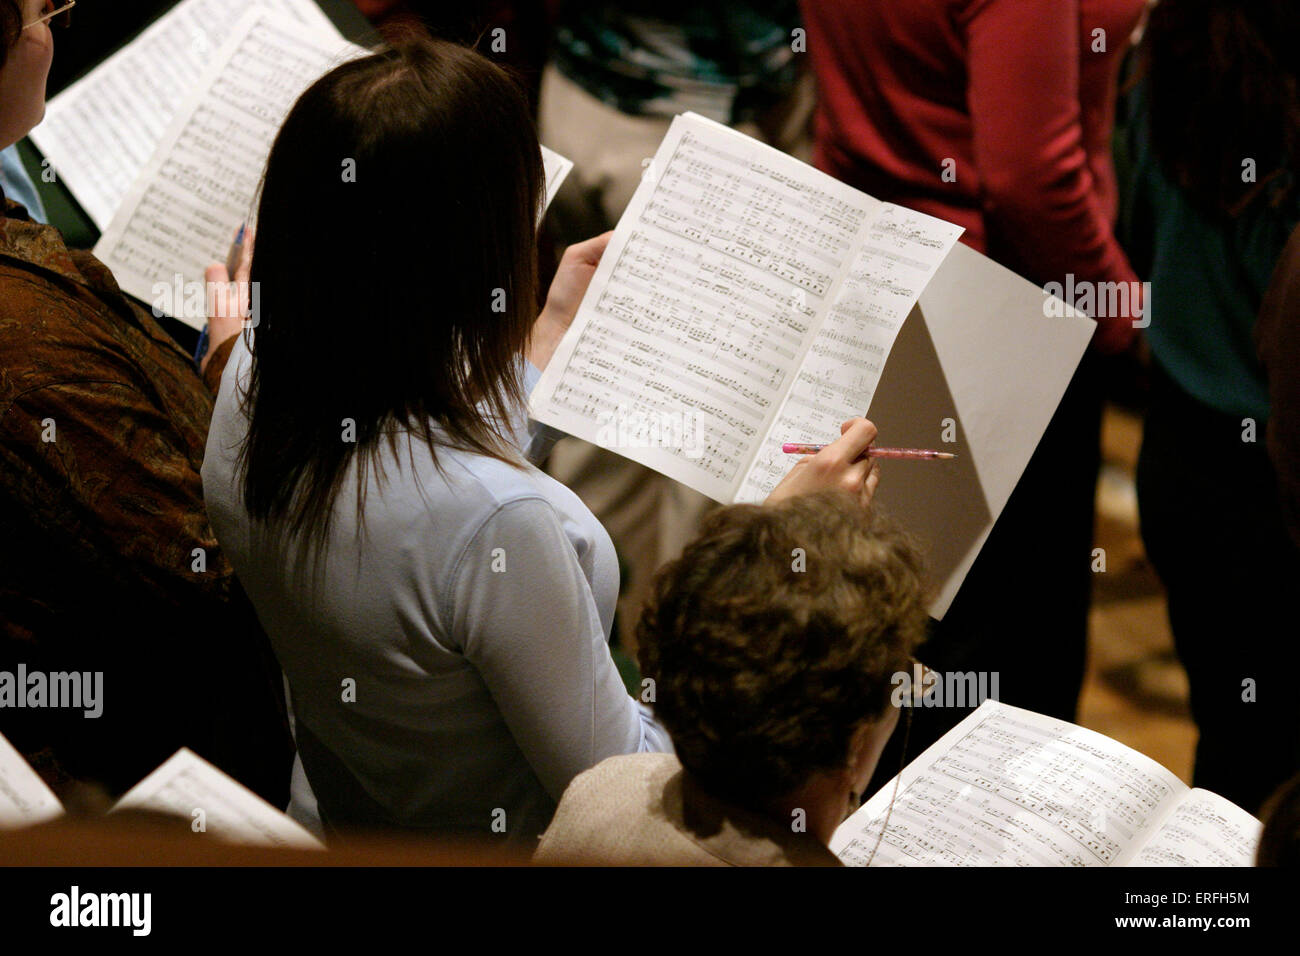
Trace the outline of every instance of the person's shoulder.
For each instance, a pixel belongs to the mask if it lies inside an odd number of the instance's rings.
[[[110,315],[111,309],[83,286],[74,284],[67,287],[28,268],[6,264],[0,267],[0,362],[7,374],[0,376],[0,390],[11,398],[53,386],[91,382],[138,388],[145,387],[138,356],[122,342],[120,332]]]
[[[565,795],[566,799],[571,792],[575,799],[598,798],[606,794],[616,797],[632,793],[645,794],[647,786],[665,782],[682,770],[679,760],[672,753],[644,752],[609,757],[575,777]]]
[[[682,835],[664,798],[681,771],[681,765],[672,754],[641,753],[610,757],[576,777],[567,788],[550,826],[542,837],[535,859],[539,863],[682,865],[716,862]]]
[[[564,516],[545,487],[546,476],[531,465],[500,460],[484,455],[439,447],[437,451],[439,468],[421,476],[421,487],[444,499],[446,507],[429,510],[429,518],[443,528],[447,527],[448,512],[457,516],[454,521],[469,532],[466,542],[487,532],[527,538],[535,535],[548,541],[564,526]]]

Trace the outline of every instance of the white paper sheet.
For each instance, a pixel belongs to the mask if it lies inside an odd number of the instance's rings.
[[[1147,838],[1188,789],[1175,775],[1150,759],[1102,735],[1071,724],[988,700],[903,771],[891,812],[894,782],[887,784],[835,832],[829,847],[848,865],[871,865],[1052,866],[1110,866]],[[884,835],[875,850],[883,823]]]
[[[51,790],[5,737],[0,734],[0,829],[20,828],[37,824],[59,817],[64,813],[64,809]]]
[[[323,845],[297,823],[190,750],[182,748],[121,798],[114,808],[151,810],[184,818],[193,832],[204,832],[227,842],[253,845],[321,849]]]
[[[180,108],[246,9],[274,10],[295,19],[301,32],[338,38],[337,30],[313,0],[183,0],[151,25],[142,34],[47,103],[46,117],[30,136],[100,231],[108,225]]]
[[[961,230],[952,225],[878,202],[769,147],[697,115],[677,116],[620,221],[574,322],[531,396],[533,418],[627,456],[722,502],[762,497],[793,462],[778,451],[784,440],[833,440],[843,419],[863,414],[890,346],[912,303]],[[875,351],[878,362],[864,364],[843,345],[847,338]],[[787,398],[810,350],[815,350],[793,400]],[[761,476],[749,477],[762,451]],[[772,430],[778,411],[783,416],[780,431]]]
[[[95,248],[95,254],[109,267],[123,290],[149,304],[158,302],[160,289],[202,284],[207,265],[225,261],[233,238],[240,225],[250,220],[265,161],[284,117],[303,90],[335,65],[370,52],[338,38],[324,38],[279,14],[258,8],[247,10],[176,117]],[[204,325],[204,315],[164,310],[198,329]],[[168,295],[167,302],[179,302],[183,296]]]
[[[573,168],[573,162],[567,158],[542,145],[541,149],[545,178],[545,205],[543,209],[543,214],[553,201],[563,182]]]
[[[1253,866],[1263,826],[1260,821],[1224,798],[1209,791],[1195,789],[1186,795],[1151,838],[1132,859],[1131,866]]]
[[[884,461],[876,504],[922,543],[937,591],[929,609],[931,616],[942,619],[1026,467],[1096,329],[1094,321],[1069,309],[1064,317],[1045,315],[1046,292],[966,246],[956,245],[928,284],[899,335],[866,415],[881,428],[880,445],[936,448],[959,455],[953,462]]]

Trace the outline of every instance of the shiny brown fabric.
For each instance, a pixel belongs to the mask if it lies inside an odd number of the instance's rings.
[[[123,791],[181,746],[189,746],[278,803],[283,803],[290,751],[278,673],[265,638],[213,536],[204,510],[200,472],[213,396],[229,347],[211,361],[206,380],[150,314],[123,295],[107,268],[88,252],[67,249],[57,229],[32,222],[21,205],[6,201],[0,227],[0,671],[103,671],[103,715],[87,719],[81,710],[0,707],[0,729],[56,787],[72,780],[94,780],[112,792]]]

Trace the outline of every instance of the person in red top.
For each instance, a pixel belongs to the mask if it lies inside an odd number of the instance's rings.
[[[1077,280],[1127,282],[1138,280],[1112,231],[1118,214],[1118,189],[1110,150],[1119,63],[1146,5],[1143,0],[869,0],[803,0],[802,9],[819,96],[815,125],[815,165],[837,178],[872,195],[964,226],[962,241],[1038,284],[1062,280],[1071,272]],[[1119,351],[1134,337],[1128,316],[1103,318],[1098,343],[1103,351]]]
[[[819,168],[876,197],[943,218],[966,228],[961,240],[1036,283],[1129,283],[1130,295],[1140,291],[1136,276],[1114,234],[1119,195],[1109,149],[1120,61],[1144,12],[1145,0],[802,0],[808,50],[818,85],[814,159]],[[1090,597],[1094,493],[1099,464],[1101,382],[1096,353],[1122,352],[1134,341],[1136,308],[1124,314],[1101,316],[1092,354],[1085,358],[1029,465],[943,622],[934,627],[920,654],[932,668],[999,672],[1004,701],[1073,720],[1083,676]],[[942,720],[950,724],[962,715],[952,711]]]

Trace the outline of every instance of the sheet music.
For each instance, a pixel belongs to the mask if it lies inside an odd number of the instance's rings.
[[[788,387],[840,277],[850,264],[862,229],[879,203],[776,151],[700,116],[677,116],[614,233],[575,322],[534,391],[532,413],[536,419],[620,452],[722,501],[731,500]],[[686,416],[685,436],[648,435],[645,443],[602,440],[601,431],[615,424],[642,421],[673,421]]]
[[[633,458],[722,502],[736,501],[765,440],[776,441],[778,458],[763,461],[772,486],[792,465],[778,445],[797,436],[778,437],[773,423],[779,409],[806,440],[830,441],[843,419],[864,413],[889,347],[917,296],[962,230],[947,223],[881,203],[761,143],[689,112],[675,119],[618,226],[571,329],[533,393],[533,418]],[[681,421],[681,434],[639,435],[637,424]],[[749,495],[765,496],[756,477]],[[836,393],[833,402],[823,399],[828,387]]]
[[[46,117],[30,136],[100,231],[106,227],[157,147],[177,111],[247,9],[277,10],[298,22],[300,31],[337,38],[337,30],[313,0],[184,0],[148,27],[141,35],[47,103]]]
[[[1180,801],[1147,843],[1138,850],[1127,865],[1136,866],[1253,866],[1263,826],[1259,820],[1226,799],[1209,791],[1194,788]]]
[[[299,23],[260,8],[248,10],[185,104],[94,249],[96,254],[112,271],[122,289],[149,304],[156,300],[155,286],[176,286],[178,274],[183,283],[202,283],[207,265],[225,260],[236,230],[250,218],[265,161],[281,123],[299,94],[336,64],[370,52],[340,39],[323,39],[318,31],[304,31]],[[175,315],[198,329],[205,323],[203,315]]]
[[[837,830],[829,846],[847,865],[921,865],[1110,866],[1128,850],[1144,841],[1188,788],[1174,775],[1150,759],[1102,735],[1071,724],[988,700],[904,770],[884,834],[871,860],[895,785],[890,782]]]
[[[904,321],[963,230],[957,225],[891,204],[883,205],[869,224],[865,239],[826,316],[735,500],[746,502],[762,502],[789,470],[792,460],[780,448],[786,442],[826,443],[839,436],[838,426],[845,420],[867,414],[884,366]]]
[[[20,828],[37,824],[59,817],[64,813],[64,809],[55,795],[22,756],[4,736],[0,734],[0,829]]]
[[[197,821],[202,820],[205,832],[227,842],[315,849],[324,848],[319,841],[297,823],[190,750],[182,748],[132,789],[115,805],[114,810],[131,808],[157,811],[184,818],[193,830]]]

